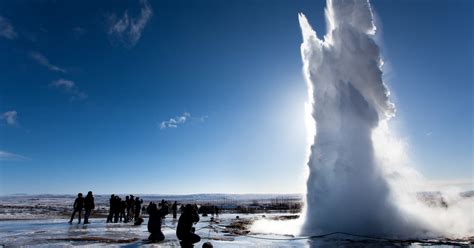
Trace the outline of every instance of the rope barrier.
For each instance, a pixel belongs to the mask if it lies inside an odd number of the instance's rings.
[[[416,243],[431,244],[450,245],[459,246],[463,245],[457,242],[449,241],[438,241],[418,239],[395,239],[380,237],[365,235],[356,234],[344,232],[333,232],[317,235],[307,236],[303,236],[288,238],[276,238],[262,237],[253,235],[245,234],[239,234],[236,236],[243,236],[255,239],[277,241],[283,241],[306,240],[323,238],[340,234],[341,235],[349,236],[368,239],[399,243]],[[214,225],[210,224],[210,225],[205,226],[195,230],[196,232],[209,228],[208,237],[203,239],[210,239],[210,234],[212,229],[219,229],[224,230],[228,228],[231,229],[236,229],[229,227],[223,227],[219,225]],[[175,228],[167,225],[162,226],[175,230]]]
[[[439,241],[419,239],[395,239],[380,237],[365,235],[356,234],[344,232],[330,232],[332,233],[319,234],[321,235],[304,236],[288,238],[276,238],[262,237],[253,235],[245,234],[240,234],[237,236],[243,236],[251,238],[264,240],[281,241],[305,240],[324,238],[326,237],[340,234],[341,235],[356,237],[361,238],[391,242],[400,243],[415,243],[432,244],[453,245],[458,246],[463,245],[457,242],[451,241],[445,241],[439,240]],[[218,225],[211,225],[201,228],[201,229],[210,227],[214,228],[223,229],[227,229],[226,227],[222,227]]]
[[[464,245],[454,241],[444,241],[440,240],[436,241],[432,240],[416,239],[392,239],[388,238],[371,236],[341,232],[334,232],[330,233],[303,237],[285,238],[271,238],[255,236],[254,235],[242,234],[244,236],[251,238],[264,240],[283,241],[288,241],[310,239],[315,239],[322,238],[339,234],[343,235],[356,237],[369,239],[378,240],[394,243],[420,243],[424,244],[443,245],[461,246]]]

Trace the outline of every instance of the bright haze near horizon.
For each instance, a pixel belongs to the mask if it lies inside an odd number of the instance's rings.
[[[26,193],[30,194],[45,193],[59,194],[92,191],[102,193],[184,194],[201,193],[304,193],[308,134],[305,128],[306,85],[303,77],[300,47],[302,40],[298,22],[298,13],[303,12],[317,30],[325,31],[324,13],[325,1],[182,1],[0,1],[0,194]],[[385,62],[384,79],[391,91],[391,100],[396,104],[397,114],[391,123],[407,142],[413,166],[436,185],[459,185],[471,190],[474,176],[473,159],[473,2],[467,0],[441,1],[372,1],[378,32],[376,39],[380,44]]]

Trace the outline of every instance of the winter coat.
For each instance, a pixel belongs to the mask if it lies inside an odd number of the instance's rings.
[[[91,210],[95,208],[94,197],[89,195],[88,195],[84,198],[84,208],[88,210]]]
[[[195,211],[184,211],[180,217],[178,223],[178,225],[176,231],[177,236],[180,240],[184,238],[190,233],[192,233],[192,224],[199,221],[199,217],[198,213],[194,210]]]
[[[73,206],[75,210],[82,210],[84,206],[84,198],[80,197],[76,198]]]

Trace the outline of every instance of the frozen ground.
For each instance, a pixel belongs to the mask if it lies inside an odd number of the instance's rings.
[[[134,226],[129,223],[105,223],[105,216],[108,212],[108,195],[95,196],[96,204],[91,225],[74,224],[70,225],[66,222],[71,213],[71,206],[75,197],[71,195],[45,195],[37,196],[19,195],[0,197],[0,247],[16,247],[20,246],[49,247],[79,246],[150,247],[180,247],[175,235],[176,222],[168,216],[163,224],[162,229],[166,237],[165,241],[155,244],[149,244],[146,240],[149,234],[146,225],[148,219],[140,226]],[[424,243],[420,241],[385,241],[339,234],[310,239],[288,235],[270,234],[284,225],[286,230],[291,228],[291,221],[296,215],[282,212],[259,214],[225,213],[220,215],[215,221],[211,221],[211,217],[201,217],[201,221],[196,226],[196,232],[201,236],[202,241],[194,247],[201,247],[203,242],[210,241],[216,247],[332,247],[336,246],[353,247],[386,247],[401,246],[405,247],[432,246],[450,247],[455,246],[474,247],[474,237],[461,240],[446,240]],[[145,204],[151,201],[157,202],[164,198],[170,201],[188,202],[195,203],[203,202],[220,203],[226,206],[251,204],[257,200],[264,203],[281,196],[243,195],[223,195],[153,196],[143,196]],[[250,228],[253,221],[267,219],[266,224],[257,228]],[[285,199],[299,200],[298,196],[285,196]],[[279,218],[279,224],[272,221]]]
[[[9,246],[37,246],[42,247],[61,246],[81,246],[85,245],[104,246],[119,246],[124,247],[151,246],[179,247],[179,243],[176,238],[175,231],[177,221],[168,217],[163,224],[162,229],[166,237],[165,241],[154,244],[149,244],[146,240],[149,234],[146,227],[147,219],[145,219],[145,223],[140,226],[134,226],[129,223],[105,223],[105,219],[92,219],[92,223],[88,225],[77,224],[77,218],[73,225],[67,224],[67,219],[16,220],[0,221],[0,241],[2,245]],[[217,247],[225,246],[230,247],[275,246],[271,241],[255,239],[242,235],[229,233],[228,227],[235,218],[237,214],[223,214],[215,221],[211,222],[210,217],[202,217],[200,222],[196,224],[196,233],[202,237],[202,241],[194,247],[201,247],[203,242],[210,241]],[[284,246],[294,246],[299,247],[305,245],[305,241],[298,240],[279,243]],[[241,221],[253,219],[257,215],[239,215]],[[269,238],[276,237],[276,235],[264,235]],[[240,229],[235,231],[240,233]]]
[[[146,241],[148,234],[146,227],[147,220],[140,226],[134,226],[129,223],[106,223],[104,218],[92,219],[92,223],[88,225],[76,224],[77,220],[71,225],[67,223],[67,219],[12,220],[0,221],[0,246],[12,247],[23,246],[48,247],[81,246],[99,246],[132,247],[144,246],[149,247],[180,247],[175,235],[176,221],[168,217],[164,222],[162,229],[166,238],[163,242],[151,244]],[[196,226],[196,231],[203,240],[194,247],[201,247],[204,242],[209,241],[216,247],[329,247],[340,246],[359,247],[363,246],[380,247],[390,247],[394,246],[415,247],[429,245],[416,242],[392,242],[372,240],[364,238],[349,237],[344,235],[336,235],[318,239],[291,239],[293,236],[255,233],[250,233],[235,223],[249,223],[253,220],[263,218],[262,215],[250,214],[245,215],[239,214],[240,220],[236,221],[237,214],[223,214],[215,221],[211,221],[211,217],[202,217],[200,222]],[[445,240],[450,247],[457,244],[467,246],[474,244],[466,240],[454,242]],[[275,218],[280,214],[266,215],[266,218]],[[444,247],[439,242],[436,246]]]

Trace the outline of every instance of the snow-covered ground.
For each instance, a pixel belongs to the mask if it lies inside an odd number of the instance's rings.
[[[146,225],[148,221],[145,214],[145,222],[139,226],[134,226],[130,223],[105,223],[105,216],[108,212],[108,195],[95,196],[96,206],[90,225],[77,224],[77,216],[73,225],[67,224],[71,213],[74,196],[70,195],[52,195],[30,196],[22,196],[8,196],[0,197],[0,247],[34,246],[39,247],[91,246],[137,247],[141,246],[155,247],[179,247],[179,242],[176,237],[175,232],[177,222],[168,215],[163,224],[162,229],[166,237],[165,241],[150,245],[147,240],[149,234]],[[299,237],[288,234],[283,235],[281,230],[295,230],[294,226],[296,214],[280,212],[252,214],[232,213],[230,210],[211,221],[211,216],[201,217],[201,221],[196,224],[196,233],[200,235],[203,240],[194,247],[201,247],[204,242],[210,242],[216,247],[332,247],[336,246],[353,247],[386,247],[397,246],[412,247],[432,245],[439,247],[441,243],[426,243],[409,241],[405,242],[386,241],[339,234],[315,238]],[[143,196],[145,204],[151,201],[157,202],[164,198],[169,201],[190,202],[209,202],[213,203],[227,201],[226,205],[237,204],[252,204],[256,199],[260,202],[270,201],[279,196],[268,196],[263,199],[261,195],[197,195],[181,196],[173,198],[169,196]],[[444,244],[474,246],[474,237],[463,240],[443,240]],[[291,200],[298,201],[298,195]]]
[[[175,232],[177,221],[167,217],[162,226],[166,239],[159,243],[151,244],[147,242],[148,234],[146,224],[148,220],[138,227],[128,223],[106,223],[104,218],[93,219],[89,225],[77,224],[77,218],[73,224],[68,224],[66,219],[15,220],[0,221],[0,246],[12,247],[23,246],[48,247],[81,246],[102,246],[125,247],[179,247],[179,242],[176,237]],[[336,246],[353,247],[389,247],[393,246],[418,247],[421,243],[397,243],[350,237],[342,235],[336,235],[318,239],[292,239],[292,236],[287,235],[265,234],[248,232],[241,228],[229,228],[237,221],[241,223],[248,223],[254,220],[264,218],[271,219],[280,215],[276,214],[264,216],[255,214],[238,215],[240,219],[236,220],[237,214],[222,214],[213,222],[210,216],[202,217],[196,226],[196,233],[200,235],[203,240],[194,247],[201,247],[204,242],[210,242],[216,247],[332,247]],[[468,241],[464,241],[458,244],[470,245]]]
[[[147,241],[148,234],[146,224],[148,220],[146,218],[144,224],[138,226],[128,223],[105,223],[105,219],[92,219],[92,223],[88,225],[78,224],[76,218],[73,224],[68,224],[66,219],[16,220],[0,221],[0,245],[11,246],[37,246],[41,247],[62,246],[80,246],[84,245],[105,246],[123,246],[123,247],[152,246],[179,247],[179,242],[176,237],[175,232],[177,221],[167,217],[164,222],[162,229],[166,239],[162,242],[150,245]],[[203,240],[194,247],[201,247],[204,242],[210,241],[216,247],[247,247],[280,245],[284,247],[301,247],[306,245],[307,241],[301,240],[289,241],[274,243],[270,240],[257,239],[242,235],[231,234],[226,230],[226,226],[230,225],[233,220],[236,220],[236,214],[224,214],[211,223],[211,217],[202,217],[200,222],[196,223],[196,233],[200,235]],[[239,215],[240,219],[244,221],[256,218],[256,215]],[[270,238],[275,237],[284,238],[284,236],[272,235],[256,235],[256,237],[261,237]]]
[[[74,195],[10,195],[8,196],[0,196],[0,220],[15,220],[64,218],[71,214],[72,206],[76,196]],[[255,202],[264,205],[276,201],[295,204],[302,201],[301,195],[293,194],[282,195],[266,194],[196,194],[192,195],[134,195],[140,197],[145,205],[151,202],[159,202],[164,199],[171,203],[175,201],[185,204],[187,203],[196,204],[210,204],[219,206],[222,210],[229,211],[234,210],[239,206],[248,206]],[[95,195],[96,210],[92,213],[97,217],[104,217],[108,212],[110,195]],[[118,196],[126,197],[122,194]]]

